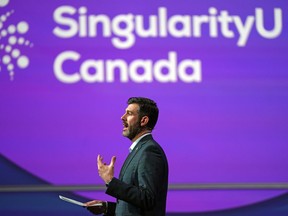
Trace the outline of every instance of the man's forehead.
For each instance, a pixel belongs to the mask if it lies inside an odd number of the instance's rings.
[[[139,108],[139,105],[135,103],[131,104],[130,103],[126,109],[126,111],[137,112],[138,112]]]

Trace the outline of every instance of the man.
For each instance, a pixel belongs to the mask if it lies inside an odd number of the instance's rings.
[[[94,200],[86,203],[87,209],[95,214],[103,214],[108,216],[112,215],[121,216],[126,216],[130,215],[137,216],[165,216],[166,200],[168,184],[168,163],[164,152],[160,146],[153,138],[151,133],[157,123],[159,110],[155,102],[147,98],[137,97],[133,97],[127,100],[128,106],[124,114],[121,118],[123,122],[123,135],[131,140],[133,144],[129,147],[130,152],[123,165],[120,172],[119,178],[114,178],[114,165],[117,158],[113,156],[109,165],[104,164],[102,156],[98,155],[97,162],[99,175],[104,181],[107,187],[106,194],[113,196],[117,199],[116,203]],[[97,203],[101,203],[103,206],[92,206]]]

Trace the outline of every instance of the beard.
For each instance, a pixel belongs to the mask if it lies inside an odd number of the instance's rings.
[[[133,125],[129,125],[127,128],[127,130],[123,131],[123,136],[124,136],[130,139],[131,140],[133,140],[143,129],[143,128],[140,123],[140,121],[138,121]]]

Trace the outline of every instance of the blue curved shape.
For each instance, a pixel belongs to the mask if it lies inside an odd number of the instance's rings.
[[[59,193],[65,196],[77,199],[84,202],[86,200],[82,197],[69,192],[27,192],[23,193],[15,192],[10,193],[0,193],[0,215],[7,216],[21,216],[25,215],[34,216],[38,215],[45,216],[57,216],[68,215],[73,216],[84,215],[91,216],[92,214],[81,207],[61,201],[58,197]],[[259,203],[233,209],[200,213],[167,213],[167,216],[235,216],[288,216],[288,193]],[[48,184],[47,182],[25,171],[9,160],[1,155],[0,158],[0,168],[1,172],[0,185],[39,185]]]

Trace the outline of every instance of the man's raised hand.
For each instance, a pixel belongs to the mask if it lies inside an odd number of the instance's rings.
[[[100,155],[98,155],[97,159],[97,163],[99,176],[103,179],[106,184],[110,182],[114,176],[114,165],[116,161],[116,157],[114,156],[112,157],[109,165],[103,162],[103,157]]]

